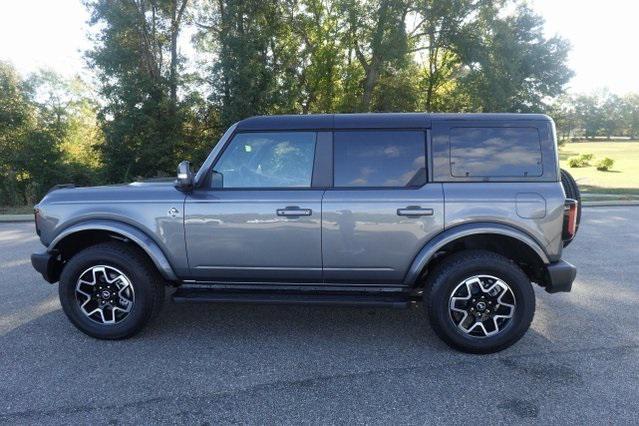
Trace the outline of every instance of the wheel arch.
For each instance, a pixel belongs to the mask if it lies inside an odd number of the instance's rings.
[[[159,244],[143,231],[131,225],[121,222],[110,220],[90,220],[75,224],[65,229],[57,235],[49,245],[47,251],[55,252],[67,257],[76,253],[80,250],[96,243],[112,239],[118,239],[134,245],[146,255],[165,279],[171,281],[177,281],[178,279],[171,265]]]
[[[486,249],[501,254],[517,263],[532,280],[545,286],[546,277],[546,267],[550,262],[549,257],[541,245],[532,237],[519,229],[506,225],[495,223],[473,223],[460,225],[447,229],[430,240],[419,252],[413,261],[404,279],[404,284],[411,287],[416,286],[420,283],[423,276],[446,256],[462,249]]]

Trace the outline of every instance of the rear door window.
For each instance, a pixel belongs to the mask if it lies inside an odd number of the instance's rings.
[[[458,127],[450,129],[451,174],[455,177],[530,177],[541,176],[543,172],[540,138],[539,131],[535,127],[503,128],[466,128]]]
[[[425,132],[421,131],[382,131],[340,131],[334,133],[334,186],[343,188],[348,187],[419,187],[426,183]]]

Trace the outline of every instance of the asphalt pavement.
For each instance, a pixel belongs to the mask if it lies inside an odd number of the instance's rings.
[[[572,293],[551,295],[536,287],[537,310],[531,329],[517,345],[497,354],[483,356],[462,354],[448,348],[431,332],[423,309],[399,310],[281,306],[174,304],[167,300],[162,316],[138,336],[125,341],[109,342],[94,340],[79,332],[68,322],[59,305],[56,286],[45,283],[29,264],[29,253],[41,249],[31,223],[0,223],[0,423],[23,424],[95,423],[99,424],[158,423],[214,424],[243,423],[375,423],[379,424],[450,423],[588,423],[639,424],[639,208],[635,207],[585,208],[579,235],[563,256],[580,268]]]

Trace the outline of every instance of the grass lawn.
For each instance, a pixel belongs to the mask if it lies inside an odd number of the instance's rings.
[[[569,171],[577,181],[582,192],[598,199],[597,194],[614,194],[621,198],[634,199],[639,198],[639,141],[598,141],[596,142],[569,142],[560,148],[560,159],[561,167]],[[567,162],[568,158],[583,154],[593,154],[594,158],[590,162],[592,166],[580,168],[570,168]],[[607,172],[597,170],[595,164],[606,156],[614,160],[614,164],[611,170]]]

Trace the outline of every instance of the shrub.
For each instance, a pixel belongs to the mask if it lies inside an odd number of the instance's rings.
[[[597,170],[602,171],[607,171],[611,169],[612,168],[614,164],[614,160],[610,158],[606,157],[598,162],[596,166]]]
[[[593,154],[583,154],[581,155],[572,157],[568,159],[568,163],[571,168],[575,168],[584,167],[590,166],[590,162],[593,158]]]
[[[569,167],[574,168],[584,167],[588,165],[588,162],[580,157],[576,156],[572,157],[571,156],[568,160]]]

